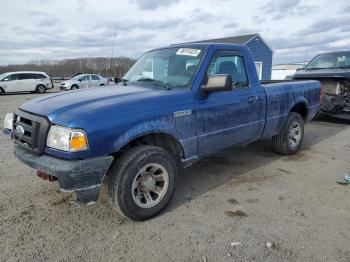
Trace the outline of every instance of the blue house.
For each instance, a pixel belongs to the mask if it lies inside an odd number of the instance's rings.
[[[271,80],[272,64],[273,50],[267,43],[260,35],[256,33],[256,34],[245,35],[233,37],[222,38],[205,40],[199,41],[194,42],[218,43],[223,43],[238,44],[247,46],[250,50],[254,59],[258,74],[261,80]]]

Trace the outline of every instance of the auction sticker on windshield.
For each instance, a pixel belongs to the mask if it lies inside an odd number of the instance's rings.
[[[195,57],[199,55],[201,51],[200,49],[184,48],[180,48],[176,53],[176,55],[180,55],[193,56]]]

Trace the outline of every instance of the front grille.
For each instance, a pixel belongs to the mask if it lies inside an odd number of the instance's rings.
[[[17,110],[14,115],[12,138],[16,143],[20,145],[37,154],[42,154],[45,147],[47,134],[49,129],[50,123],[47,118],[40,116],[32,114],[19,110]]]

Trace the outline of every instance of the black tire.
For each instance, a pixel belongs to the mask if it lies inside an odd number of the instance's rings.
[[[142,145],[130,149],[112,164],[109,174],[108,189],[109,197],[119,213],[128,219],[138,221],[146,220],[153,217],[162,211],[168,204],[172,196],[174,191],[177,173],[177,168],[172,156],[165,150],[161,148],[153,146]],[[159,203],[152,207],[140,207],[133,198],[137,198],[134,193],[136,192],[132,190],[132,186],[136,178],[140,177],[140,173],[143,168],[152,163],[158,164],[166,169],[168,177],[168,181],[166,189],[164,189],[164,195],[159,199]],[[139,185],[142,183],[138,182],[139,184],[137,187],[141,196]]]
[[[42,94],[46,92],[46,87],[43,85],[38,85],[36,88],[36,93],[38,93]]]
[[[300,114],[294,112],[290,112],[287,117],[285,121],[279,134],[273,137],[272,140],[273,147],[276,152],[280,154],[287,155],[292,155],[298,152],[302,144],[304,136],[304,121]],[[297,132],[291,131],[293,130],[300,130]],[[290,131],[293,135],[290,135]],[[299,129],[296,127],[299,126]],[[298,138],[300,139],[295,139]]]
[[[0,95],[6,94],[5,93],[5,92],[1,86],[0,88]]]
[[[105,84],[101,84],[98,86],[105,86]]]
[[[78,85],[72,85],[71,88],[71,90],[75,90],[79,89]]]

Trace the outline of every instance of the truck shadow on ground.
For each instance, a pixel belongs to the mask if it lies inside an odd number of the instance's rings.
[[[331,119],[332,123],[329,123],[329,118],[320,118],[307,125],[303,145],[300,152],[295,155],[289,156],[283,156],[276,153],[272,150],[270,139],[259,141],[251,144],[244,148],[234,148],[225,150],[203,159],[186,169],[180,170],[173,199],[166,211],[170,212],[180,206],[198,198],[209,198],[212,194],[208,195],[208,192],[223,185],[233,187],[246,182],[247,186],[251,186],[253,182],[260,182],[272,179],[276,176],[292,174],[292,170],[287,170],[287,168],[283,168],[283,161],[276,170],[269,170],[269,173],[259,173],[251,172],[261,167],[267,165],[277,160],[281,159],[284,161],[294,161],[299,164],[309,159],[314,153],[312,147],[326,139],[335,135],[349,128],[342,120],[335,119]]]

